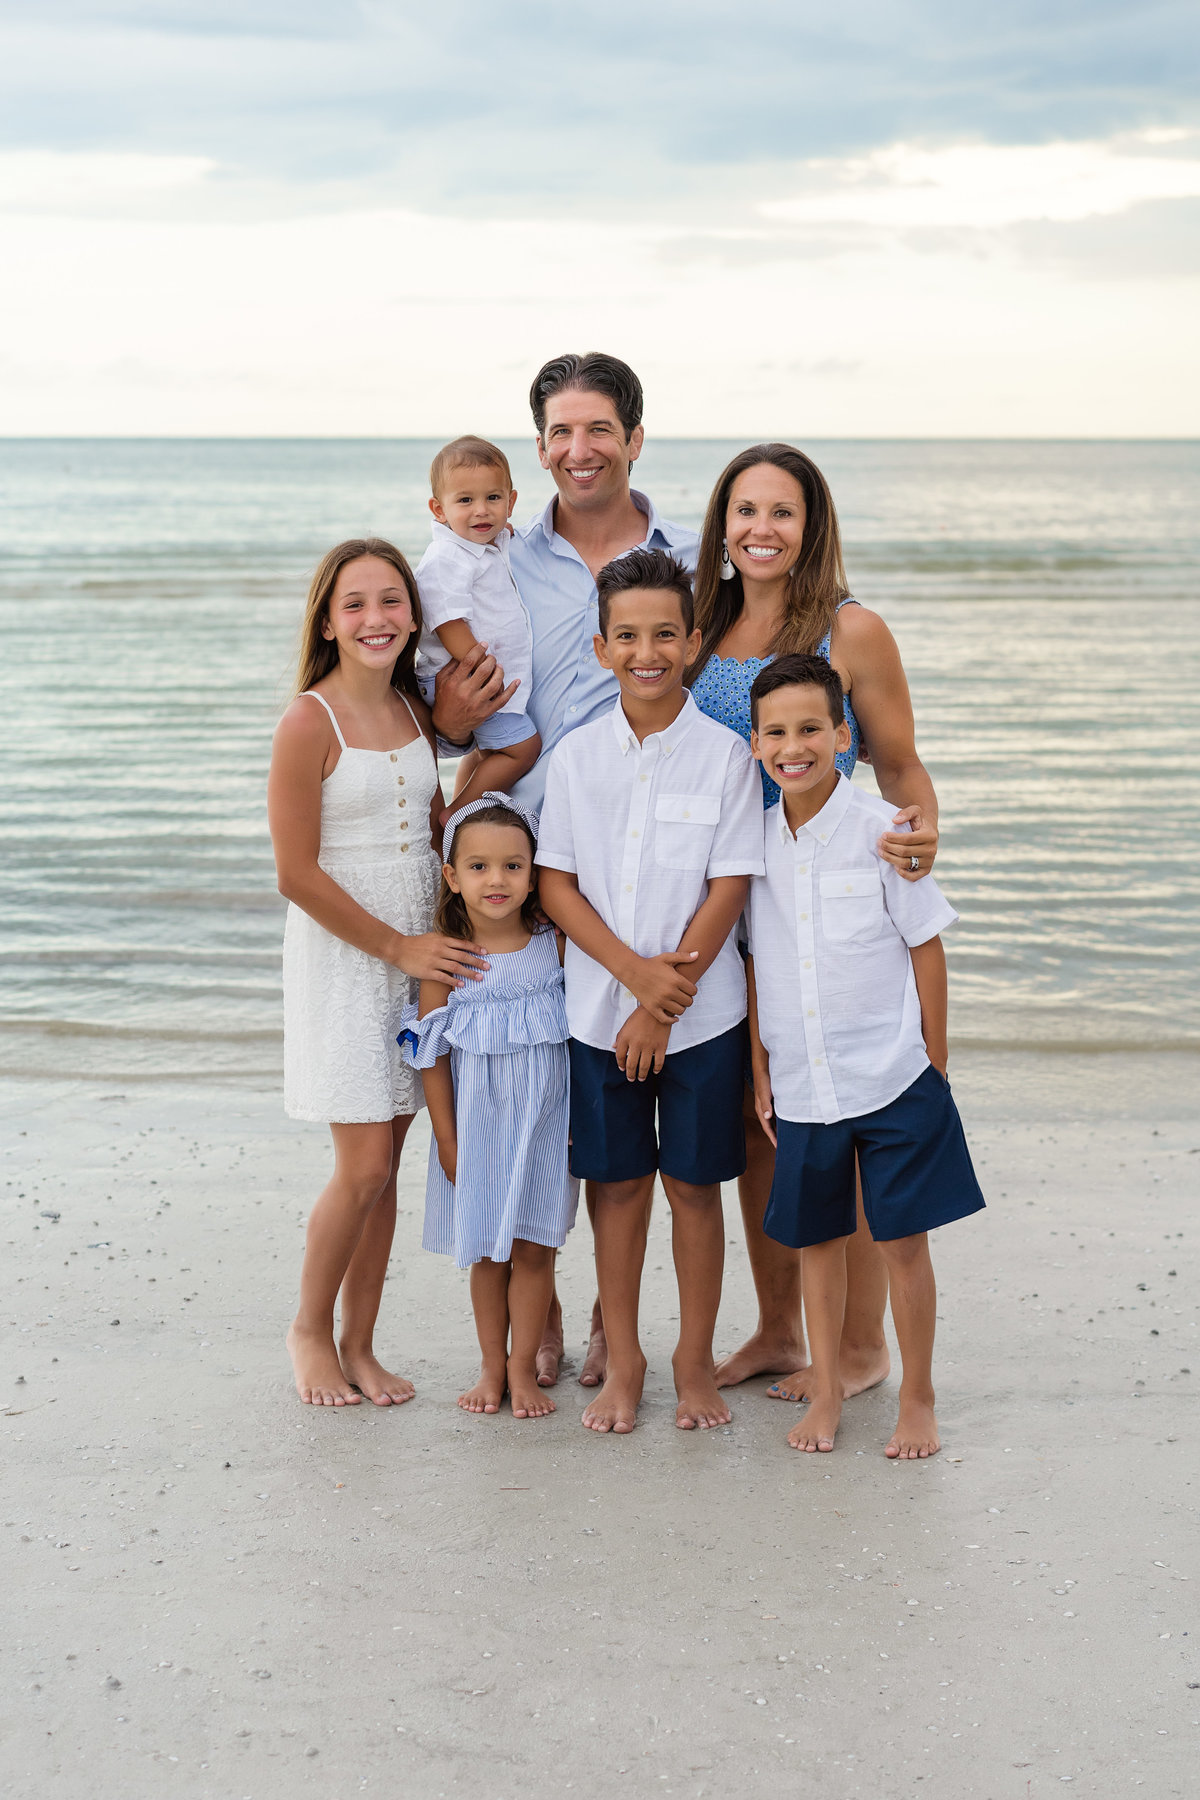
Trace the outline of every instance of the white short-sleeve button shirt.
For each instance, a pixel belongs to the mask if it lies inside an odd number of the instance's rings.
[[[775,1113],[785,1121],[829,1123],[874,1111],[898,1097],[928,1065],[909,947],[929,941],[959,917],[931,877],[908,883],[876,851],[880,832],[891,829],[894,809],[841,777],[823,809],[793,837],[781,802],[765,814],[765,876],[752,882],[748,912],[750,948],[754,958],[759,1031],[768,1055]]]
[[[709,878],[763,873],[763,818],[758,771],[742,738],[702,714],[689,694],[679,715],[667,729],[638,742],[619,702],[611,713],[565,734],[550,757],[538,839],[537,864],[575,874],[582,894],[618,938],[644,957],[675,949],[705,897]],[[565,966],[568,1021],[573,1038],[609,1050],[637,1002],[604,968],[568,942]],[[746,1014],[744,967],[732,933],[699,984],[696,997],[671,1030],[669,1053],[698,1045],[734,1027]]]
[[[417,672],[423,694],[432,702],[434,678],[451,659],[434,629],[460,618],[470,626],[477,642],[485,642],[504,671],[506,682],[518,680],[521,685],[500,712],[527,712],[530,696],[533,657],[531,624],[509,564],[509,533],[502,530],[495,543],[477,543],[461,538],[447,526],[435,520],[430,544],[415,571],[422,607],[423,627],[418,647]]]

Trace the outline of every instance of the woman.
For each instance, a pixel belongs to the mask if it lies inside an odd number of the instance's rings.
[[[932,784],[916,753],[911,702],[897,644],[882,619],[853,600],[847,590],[836,511],[825,478],[808,457],[790,446],[773,443],[750,447],[731,460],[717,483],[706,513],[695,579],[697,623],[704,635],[691,679],[693,697],[704,712],[750,739],[749,686],[765,663],[781,653],[810,652],[824,656],[841,675],[853,744],[838,763],[846,775],[867,751],[882,796],[899,808],[894,822],[911,828],[883,835],[879,850],[909,880],[928,875],[937,851],[937,804]],[[748,1341],[716,1367],[719,1385],[734,1385],[760,1373],[790,1372],[768,1390],[774,1398],[805,1399],[807,1363],[801,1320],[800,1253],[766,1238],[762,1226],[775,1157],[746,1093],[747,1170],[738,1187],[759,1310],[758,1326]],[[859,1228],[847,1247],[848,1289],[841,1359],[847,1397],[883,1380],[890,1366],[882,1324],[887,1295],[887,1272],[863,1218],[860,1197]],[[774,783],[763,776],[765,805],[779,798]]]

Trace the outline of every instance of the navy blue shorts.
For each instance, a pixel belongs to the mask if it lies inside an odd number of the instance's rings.
[[[746,1028],[744,1022],[713,1039],[665,1057],[663,1071],[631,1083],[618,1065],[615,1053],[570,1039],[570,1173],[577,1178],[607,1182],[631,1180],[660,1172],[690,1185],[705,1186],[737,1178],[746,1168],[742,1099]]]
[[[776,1121],[778,1142],[773,1183],[764,1219],[764,1232],[776,1241],[797,1249],[853,1234],[856,1228],[856,1154],[862,1185],[864,1208],[873,1239],[886,1241],[923,1233],[981,1210],[985,1206],[948,1081],[930,1064],[899,1097],[876,1111],[833,1123]]]

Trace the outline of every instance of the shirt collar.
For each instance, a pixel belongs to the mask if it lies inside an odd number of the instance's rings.
[[[847,777],[839,772],[838,781],[831,796],[817,814],[799,829],[795,841],[788,825],[782,799],[777,804],[777,830],[782,841],[800,843],[800,833],[806,832],[819,843],[825,844],[831,839],[850,806],[853,796],[853,787]]]
[[[611,715],[616,742],[623,756],[632,748],[639,751],[647,744],[655,744],[663,755],[670,756],[699,716],[699,709],[689,691],[682,709],[674,721],[662,732],[649,734],[641,745],[624,712],[623,705],[619,699]]]
[[[638,510],[645,516],[647,523],[646,535],[643,542],[649,547],[670,549],[671,545],[661,517],[652,501],[642,491],[630,489],[630,496]],[[542,513],[534,522],[533,527],[535,531],[539,528],[546,542],[552,545],[557,536],[554,522],[557,495],[550,500]]]
[[[486,554],[488,550],[498,546],[487,543],[482,543],[460,537],[450,527],[439,521],[435,520],[432,525],[432,541],[442,541],[449,540],[478,558]]]

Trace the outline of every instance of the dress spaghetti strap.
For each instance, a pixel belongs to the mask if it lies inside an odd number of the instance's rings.
[[[311,697],[319,702],[328,714],[334,729],[340,747],[343,751],[348,748],[342,732],[332,708],[322,695],[314,690],[306,690],[302,697]]]

